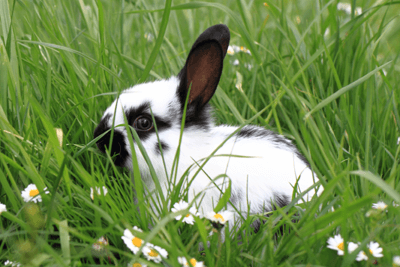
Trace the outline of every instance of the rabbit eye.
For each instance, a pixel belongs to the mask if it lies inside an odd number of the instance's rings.
[[[134,122],[134,123],[133,127],[138,130],[143,131],[148,131],[152,129],[153,127],[153,125],[152,120],[151,120],[148,118],[143,116],[139,116]]]

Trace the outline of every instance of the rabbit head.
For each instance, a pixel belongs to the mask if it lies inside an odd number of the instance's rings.
[[[94,133],[95,138],[109,130],[114,126],[124,124],[124,115],[128,122],[128,124],[134,128],[145,148],[159,155],[161,153],[160,148],[164,153],[170,150],[172,135],[180,133],[181,122],[187,96],[188,100],[185,121],[185,128],[194,128],[198,130],[208,130],[214,126],[211,114],[211,109],[208,103],[216,90],[222,72],[223,62],[229,44],[230,36],[229,29],[223,24],[210,27],[199,36],[190,51],[185,65],[176,77],[174,76],[169,79],[140,84],[126,90],[108,107]],[[131,154],[126,129],[122,126],[114,129],[112,145],[110,149],[111,154],[117,154],[114,159],[116,165],[131,168]],[[96,143],[98,147],[103,153],[110,143],[111,132],[109,132]],[[156,128],[159,136],[158,140],[156,133]],[[187,95],[190,87],[190,96]]]

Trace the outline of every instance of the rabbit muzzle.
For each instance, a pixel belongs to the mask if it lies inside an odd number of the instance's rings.
[[[96,142],[97,147],[99,148],[102,153],[106,153],[106,149],[109,152],[116,166],[124,166],[124,161],[130,156],[127,150],[123,133],[117,130],[111,131],[109,132],[110,128],[104,128],[101,124],[94,130],[94,139],[106,132],[108,132]],[[110,139],[112,135],[112,140]]]

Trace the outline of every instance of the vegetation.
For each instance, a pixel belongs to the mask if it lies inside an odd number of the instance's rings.
[[[393,257],[400,254],[400,197],[399,141],[400,131],[399,94],[400,1],[351,1],[347,6],[334,1],[259,1],[229,0],[210,2],[177,1],[25,0],[0,0],[0,203],[5,204],[7,211],[0,214],[0,262],[15,261],[25,266],[79,266],[104,265],[125,266],[133,260],[153,266],[179,266],[178,257],[194,258],[209,266],[392,266]],[[171,212],[172,205],[182,197],[166,196],[160,215],[155,215],[141,191],[135,197],[133,179],[128,171],[114,166],[110,157],[99,152],[93,139],[93,132],[105,109],[123,89],[140,82],[169,77],[178,73],[193,42],[203,30],[217,23],[227,24],[231,31],[231,45],[243,46],[244,51],[226,56],[224,70],[218,90],[212,101],[217,122],[228,124],[254,123],[264,126],[290,138],[310,162],[325,189],[322,195],[305,204],[292,204],[269,214],[249,216],[238,231],[229,232],[225,226],[225,242],[220,242],[220,232],[209,235],[213,227],[206,219],[195,218],[193,226],[177,220]],[[166,250],[169,255],[159,264],[132,253],[121,238],[133,226],[139,227],[144,233],[131,232]],[[21,193],[31,183],[37,186],[43,202],[24,202]],[[337,234],[343,236],[344,256],[327,247],[327,240]],[[383,251],[383,257],[373,257],[365,246],[371,241],[378,242]],[[90,199],[90,189],[97,186],[109,189],[104,197],[104,191]],[[260,216],[266,221],[255,234],[250,226]],[[380,200],[388,205],[382,210],[370,208]],[[349,242],[361,243],[353,253],[348,253]],[[358,262],[356,258],[362,249],[369,259]],[[101,236],[107,239],[99,247],[93,246]],[[199,243],[211,243],[199,253]]]

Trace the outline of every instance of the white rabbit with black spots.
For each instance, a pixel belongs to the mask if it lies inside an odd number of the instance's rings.
[[[166,194],[173,180],[169,178],[180,139],[182,118],[189,87],[189,92],[185,122],[182,136],[177,174],[178,180],[189,169],[188,181],[193,180],[188,191],[190,201],[200,194],[196,201],[201,212],[212,211],[227,186],[229,179],[231,183],[231,195],[228,209],[234,210],[231,204],[245,215],[250,207],[250,215],[272,210],[275,205],[283,207],[291,202],[294,188],[301,193],[313,185],[318,179],[305,158],[288,139],[262,127],[247,125],[238,131],[238,127],[223,125],[216,126],[212,117],[212,109],[208,102],[214,94],[221,76],[224,58],[228,48],[230,37],[229,29],[224,25],[215,25],[204,31],[192,46],[185,65],[178,75],[168,79],[136,85],[124,91],[120,95],[105,112],[93,135],[97,137],[115,126],[113,134],[111,153],[118,154],[115,158],[115,164],[133,170],[130,146],[124,124],[124,113],[130,126],[135,129],[153,165],[164,194]],[[155,187],[146,162],[135,142],[135,149],[142,178],[150,192],[154,191]],[[103,153],[110,142],[111,131],[96,143]],[[226,141],[208,161],[194,178],[194,173],[223,141]],[[307,202],[316,192],[321,193],[322,187],[318,190],[312,189],[303,197]],[[237,131],[230,139],[226,138]]]

